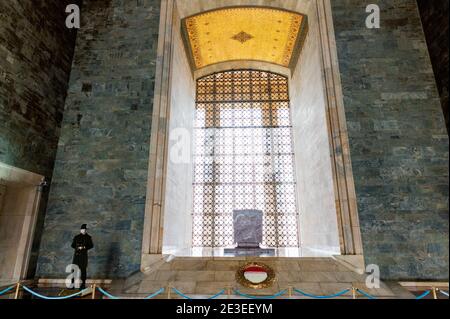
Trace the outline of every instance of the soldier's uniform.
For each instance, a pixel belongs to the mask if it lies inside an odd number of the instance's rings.
[[[71,247],[75,250],[73,260],[73,264],[77,265],[80,269],[81,273],[81,284],[80,288],[83,289],[85,288],[87,274],[88,258],[88,251],[94,247],[91,236],[86,233],[84,234],[79,234],[74,237]],[[81,229],[86,229],[86,225],[84,223]]]

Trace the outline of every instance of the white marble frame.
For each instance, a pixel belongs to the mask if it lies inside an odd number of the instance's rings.
[[[160,34],[158,44],[152,124],[147,194],[142,249],[142,263],[141,268],[145,269],[153,260],[162,254],[162,245],[164,218],[164,195],[167,164],[167,149],[170,106],[172,42],[173,21],[177,4],[181,4],[181,9],[185,11],[179,18],[203,11],[233,5],[255,5],[286,8],[285,3],[292,3],[292,9],[296,8],[298,2],[290,0],[229,0],[225,1],[203,0],[190,1],[188,6],[185,0],[161,0]],[[345,115],[343,96],[339,68],[330,0],[304,0],[306,4],[315,1],[319,23],[323,65],[323,75],[326,92],[327,114],[328,128],[332,161],[333,178],[341,251],[341,255],[354,255],[361,256],[363,252],[355,190],[351,162]]]
[[[39,185],[46,180],[44,176],[5,164],[0,162],[0,183],[8,188],[8,186],[23,189],[27,194],[27,201],[25,211],[21,212],[24,217],[23,223],[20,232],[19,240],[17,243],[17,250],[16,259],[14,262],[14,270],[12,278],[7,278],[7,281],[11,283],[26,279],[28,270],[32,244],[34,237],[35,228],[37,219],[41,197],[41,193],[39,190]]]

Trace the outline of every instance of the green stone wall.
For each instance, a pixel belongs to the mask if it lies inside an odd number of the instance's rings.
[[[449,7],[450,1],[446,0],[417,0],[423,27],[428,46],[437,84],[438,90],[440,95],[442,108],[446,119],[447,131],[449,131],[449,112],[448,108],[449,98],[449,28]]]
[[[42,1],[26,0],[17,1],[9,0],[1,0],[0,5],[0,162],[45,176],[48,181],[51,179],[63,113],[75,42],[76,29],[66,29],[65,22],[66,17],[65,8],[68,3],[78,4],[79,0]],[[34,273],[48,194],[48,189],[44,189],[35,232],[30,264],[30,274]]]
[[[55,166],[39,259],[37,276],[63,278],[67,264],[71,264],[73,251],[70,247],[72,237],[77,234],[82,223],[87,223],[94,242],[95,247],[90,253],[88,275],[97,278],[111,278],[124,277],[139,270],[146,189],[152,107],[158,36],[160,0],[124,1],[115,0],[103,1],[85,1],[82,13],[82,24],[78,34],[73,65]]]
[[[386,279],[448,280],[449,243],[448,238],[448,185],[449,181],[448,166],[448,137],[431,64],[415,0],[389,0],[375,1],[381,8],[381,29],[367,29],[365,25],[367,0],[331,0],[345,103],[349,137],[366,263],[380,265],[382,277]]]

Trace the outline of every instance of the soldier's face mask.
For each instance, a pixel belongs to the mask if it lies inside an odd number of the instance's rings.
[[[86,229],[81,229],[80,232],[82,234],[86,234]]]

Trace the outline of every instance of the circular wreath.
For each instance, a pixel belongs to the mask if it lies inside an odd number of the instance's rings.
[[[236,274],[236,281],[245,287],[256,289],[260,289],[267,288],[273,285],[275,278],[275,273],[272,268],[262,263],[252,262],[239,268]],[[255,279],[254,281],[250,280],[253,276]]]

